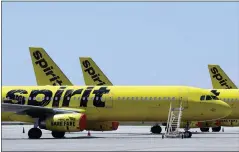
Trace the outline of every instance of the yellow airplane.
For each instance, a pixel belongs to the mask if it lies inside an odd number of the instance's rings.
[[[42,136],[41,128],[52,131],[52,136],[56,138],[63,138],[66,132],[76,132],[85,130],[103,130],[101,125],[96,129],[94,124],[99,124],[100,122],[129,121],[158,121],[163,122],[167,121],[170,102],[174,105],[179,105],[182,101],[184,110],[182,118],[183,121],[203,121],[223,118],[229,115],[232,111],[230,106],[226,103],[218,99],[212,92],[200,88],[184,86],[56,86],[58,85],[62,85],[63,79],[55,73],[53,66],[47,62],[43,55],[37,50],[32,54],[36,60],[34,63],[38,65],[48,78],[52,85],[42,86],[2,86],[2,121],[17,121],[34,123],[34,127],[28,131],[29,138],[37,139]],[[191,138],[191,134],[189,131],[184,134]],[[201,100],[203,96],[208,97],[204,100]]]
[[[211,65],[208,66],[214,89],[219,89],[217,90],[209,89],[209,92],[210,91],[217,96],[222,100],[226,102],[233,108],[231,114],[223,120],[198,122],[199,121],[186,122],[182,122],[180,125],[181,128],[185,128],[188,124],[188,128],[199,128],[203,132],[207,131],[210,129],[207,127],[212,127],[213,132],[217,132],[221,130],[221,126],[219,125],[230,126],[239,126],[239,113],[238,106],[239,108],[239,91],[232,81],[230,79],[223,71],[219,66]],[[80,57],[80,62],[84,79],[87,85],[99,85],[102,83],[105,85],[113,85],[110,81],[96,64],[90,57]],[[159,127],[157,123],[156,125],[151,128],[151,132],[154,133],[161,133],[161,130],[157,131],[157,129],[154,129]],[[99,75],[98,80],[102,80],[102,82],[94,81],[95,79],[91,78],[93,77],[91,76],[96,74]],[[166,123],[162,123],[163,126],[166,126]],[[226,90],[224,89],[229,89],[227,88],[231,88],[231,90]],[[206,100],[205,96],[202,100]]]
[[[71,86],[73,85],[70,81],[65,75],[62,71],[57,65],[46,52],[43,48],[30,48],[30,53],[35,73],[36,79],[38,83],[38,85],[52,85],[52,84],[49,78],[47,78],[48,75],[43,71],[41,66],[38,64],[34,64],[39,62],[37,62],[36,57],[35,59],[36,54],[40,54],[43,58],[45,65],[45,62],[50,65],[56,75],[61,77],[61,84],[58,85],[66,85]],[[92,59],[87,57],[86,58],[82,57],[80,58],[81,66],[82,70],[84,69],[84,71],[82,71],[83,75],[85,82],[86,85],[94,86],[101,85],[110,86],[114,85],[112,83],[106,76]],[[102,123],[106,126],[110,126],[106,128],[109,128],[113,124],[120,124],[117,122],[101,122],[102,125]],[[162,128],[158,129],[154,129],[159,127],[157,124],[151,128],[151,130],[156,131],[160,131],[157,133],[160,133]],[[183,129],[186,125],[187,124],[183,123]]]

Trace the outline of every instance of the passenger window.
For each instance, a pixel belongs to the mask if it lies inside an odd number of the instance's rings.
[[[203,101],[201,100],[205,100],[205,95],[204,95],[202,96],[201,96],[200,100]]]

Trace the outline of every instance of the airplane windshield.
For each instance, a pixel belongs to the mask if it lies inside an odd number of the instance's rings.
[[[205,99],[205,95],[202,95],[200,98],[200,100],[204,100]]]
[[[212,97],[208,95],[206,96],[206,100],[212,100]]]
[[[219,100],[219,98],[215,96],[211,96],[213,100]]]
[[[203,100],[219,100],[219,98],[215,96],[206,95],[202,95],[200,98],[201,102]]]

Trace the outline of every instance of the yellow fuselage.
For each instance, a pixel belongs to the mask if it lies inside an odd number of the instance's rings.
[[[178,107],[180,100],[183,102],[184,112],[183,110],[182,121],[203,121],[223,118],[227,116],[231,113],[231,107],[223,101],[217,100],[208,100],[200,101],[200,97],[203,95],[214,95],[208,90],[192,87],[178,86],[106,86],[108,87],[100,86],[68,86],[61,90],[59,86],[4,86],[2,89],[2,102],[20,104],[50,107],[61,108],[65,109],[70,108],[78,109],[86,114],[87,120],[100,121],[167,121],[170,104],[171,102],[174,106]],[[34,122],[30,116],[19,115],[8,112],[2,112],[2,121],[15,121]]]

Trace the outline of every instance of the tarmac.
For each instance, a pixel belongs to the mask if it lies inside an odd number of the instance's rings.
[[[51,132],[46,130],[42,130],[43,133],[41,139],[28,139],[28,135],[27,133],[30,128],[32,128],[32,125],[2,125],[2,150],[5,151],[124,151],[192,151],[239,151],[239,127],[224,127],[224,132],[211,132],[203,133],[198,129],[190,129],[193,133],[192,138],[187,138],[183,139],[179,138],[175,139],[167,138],[162,139],[162,135],[156,135],[150,133],[150,126],[120,126],[117,131],[99,132],[91,132],[91,136],[87,136],[87,132],[67,133],[64,139],[54,139],[51,134]],[[25,132],[23,134],[23,126]]]

